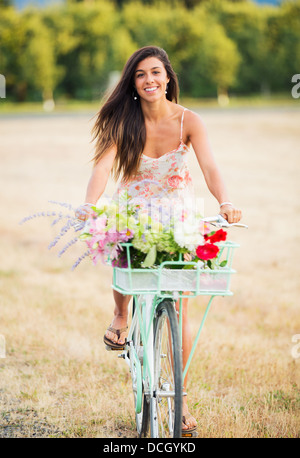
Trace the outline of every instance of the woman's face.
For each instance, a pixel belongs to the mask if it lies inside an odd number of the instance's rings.
[[[155,57],[149,57],[139,62],[136,68],[134,77],[135,87],[137,92],[141,99],[149,102],[153,102],[161,98],[166,96],[165,91],[168,83],[170,79],[168,76],[163,63],[159,59]]]

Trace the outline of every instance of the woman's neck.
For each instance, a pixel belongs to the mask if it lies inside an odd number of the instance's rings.
[[[141,106],[145,121],[152,123],[156,123],[160,121],[160,120],[170,116],[172,113],[172,105],[171,107],[172,102],[167,101],[167,99],[161,99],[157,101],[152,103],[146,102],[143,100],[141,100]]]

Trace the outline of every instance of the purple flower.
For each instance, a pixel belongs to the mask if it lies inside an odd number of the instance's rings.
[[[126,251],[124,250],[120,247],[119,248],[118,246],[117,251],[118,254],[116,258],[112,260],[112,265],[113,267],[128,268],[128,264],[127,255]]]
[[[84,258],[90,255],[90,252],[88,251],[86,252],[76,260],[76,261],[72,267],[72,270],[74,270],[80,263]]]

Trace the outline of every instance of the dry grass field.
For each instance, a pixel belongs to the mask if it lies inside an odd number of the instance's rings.
[[[1,297],[0,310],[0,331],[3,357],[0,361],[0,437],[136,437],[130,376],[127,367],[116,355],[103,349],[102,336],[112,317],[111,268],[84,261],[72,272],[71,267],[84,248],[78,244],[59,259],[57,254],[62,245],[49,251],[48,245],[57,233],[48,218],[38,218],[19,226],[21,218],[39,211],[60,210],[47,201],[52,200],[78,205],[83,201],[91,167],[92,147],[91,141],[92,114],[0,116],[1,153],[0,272]],[[300,320],[299,305],[300,289],[299,216],[300,110],[295,108],[228,109],[198,110],[206,124],[212,148],[223,173],[232,201],[243,210],[243,221],[249,225],[249,229],[231,229],[230,239],[240,243],[233,265],[237,271],[232,281],[233,297],[215,298],[203,330],[191,368],[189,380],[190,410],[199,422],[199,437],[267,438],[300,437],[300,347]],[[198,196],[205,197],[205,214],[214,214],[218,207],[206,188],[195,158],[190,156],[191,168]],[[190,299],[190,315],[193,334],[197,332],[207,298]],[[115,183],[109,182],[106,193],[111,194]]]

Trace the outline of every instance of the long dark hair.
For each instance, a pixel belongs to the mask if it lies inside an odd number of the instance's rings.
[[[177,77],[172,67],[167,54],[163,49],[155,46],[146,46],[134,52],[127,62],[124,68],[119,82],[111,94],[110,94],[97,115],[97,119],[92,131],[94,135],[92,140],[96,140],[94,160],[95,164],[99,161],[107,149],[116,144],[117,152],[112,171],[116,181],[122,173],[125,181],[137,173],[141,155],[144,149],[146,138],[146,131],[144,119],[140,103],[139,97],[134,101],[134,78],[135,70],[139,62],[149,57],[156,57],[163,63],[169,79],[168,87],[166,97],[168,100],[178,102],[179,87]]]

